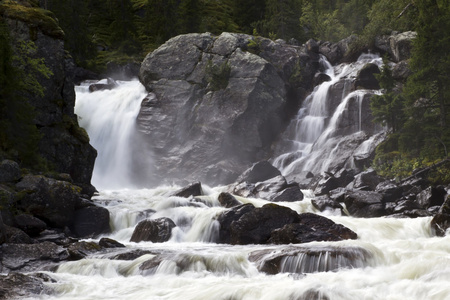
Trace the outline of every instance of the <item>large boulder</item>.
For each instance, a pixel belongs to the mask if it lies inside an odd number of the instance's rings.
[[[297,223],[288,224],[279,229],[273,231],[268,242],[275,244],[289,244],[306,243],[314,241],[340,241],[346,239],[357,239],[357,234],[343,225],[334,223],[333,221],[322,216],[310,213],[300,214],[300,221]]]
[[[130,240],[131,242],[150,241],[156,243],[166,242],[171,238],[172,234],[172,229],[177,226],[171,219],[167,218],[158,218],[160,219],[148,220],[144,220],[140,222],[136,227],[134,231]]]
[[[236,206],[222,213],[218,216],[217,220],[219,224],[219,234],[217,242],[220,243],[227,243],[227,244],[231,243],[231,232],[230,228],[232,223],[239,220],[243,215],[255,209],[254,205],[249,203],[248,204],[244,204]]]
[[[299,98],[295,92],[293,97],[288,96],[288,88],[295,90],[309,88],[309,84],[317,70],[305,48],[272,41],[241,34],[224,33],[217,37],[208,33],[182,35],[173,38],[147,56],[142,64],[139,77],[150,94],[142,104],[138,119],[138,129],[146,138],[154,154],[156,167],[164,178],[181,178],[189,180],[201,180],[207,184],[230,183],[240,174],[253,163],[269,156],[271,145],[286,124],[292,111],[286,108],[293,103],[298,103]],[[255,50],[249,46],[252,40],[259,46]]]
[[[411,51],[413,47],[413,41],[417,36],[416,32],[409,31],[392,35],[389,37],[390,51],[395,62],[399,62],[411,58]]]
[[[375,76],[375,74],[379,74],[380,73],[380,69],[377,65],[372,63],[368,63],[358,72],[357,77],[355,82],[355,86],[358,90],[358,88],[369,89],[380,89],[380,87],[378,81]]]
[[[100,234],[105,234],[111,232],[110,225],[110,216],[109,211],[105,208],[97,206],[90,206],[88,207],[82,208],[75,211],[74,217],[74,221],[71,227],[71,231],[78,237],[94,237]]]
[[[81,188],[66,181],[57,180],[39,175],[27,175],[15,186],[19,191],[16,196],[17,206],[21,209],[46,222],[50,226],[61,228],[72,225],[74,218],[76,205],[80,200],[81,194]]]
[[[267,204],[260,208],[256,208],[241,216],[238,220],[231,223],[230,230],[230,240],[231,244],[263,244],[267,243],[273,231],[282,227],[288,224],[295,223],[300,220],[299,214],[289,208],[273,204]]]
[[[236,180],[238,182],[242,182],[255,183],[264,181],[280,175],[282,173],[275,167],[267,161],[261,161],[254,164],[248,169],[239,176]]]
[[[2,160],[0,164],[0,183],[7,182],[11,182],[19,180],[22,176],[20,168],[17,162],[9,160]]]
[[[385,206],[383,199],[383,195],[376,192],[356,190],[348,191],[345,195],[344,203],[345,203],[348,213],[349,211],[350,216],[367,218],[374,217],[378,217],[386,215]]]

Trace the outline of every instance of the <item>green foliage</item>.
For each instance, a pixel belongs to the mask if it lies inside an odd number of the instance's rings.
[[[33,42],[19,42],[16,55],[11,47],[8,28],[7,28],[0,16],[0,119],[0,150],[8,156],[21,161],[24,165],[33,166],[42,165],[43,161],[37,154],[38,144],[41,137],[33,121],[34,117],[34,112],[33,108],[25,97],[25,93],[43,93],[43,89],[35,77],[38,73],[45,76],[50,76],[51,72],[48,70],[40,59],[30,57],[36,49]]]
[[[305,28],[308,32],[308,37],[327,41],[336,42],[348,36],[350,32],[342,23],[339,19],[339,10],[327,11],[320,11],[315,8],[312,2],[306,1],[303,6],[302,14],[300,18],[300,22],[301,26]]]
[[[29,93],[42,97],[44,96],[44,89],[39,82],[37,78],[42,77],[49,78],[53,74],[50,69],[46,66],[43,58],[37,56],[37,48],[34,42],[30,41],[18,41],[15,48],[16,55],[13,56],[13,63],[19,70],[22,76],[23,89]]]
[[[31,7],[24,6],[14,1],[4,1],[0,6],[0,15],[3,15],[13,19],[17,19],[22,21],[28,24],[30,28],[37,28],[41,29],[44,33],[55,38],[64,39],[64,33],[59,26],[56,19],[54,14],[50,11],[39,8]]]
[[[231,67],[226,60],[219,64],[215,64],[209,59],[206,69],[206,79],[208,83],[208,87],[213,91],[219,91],[217,90],[225,89],[228,85],[229,80],[231,71]]]
[[[286,40],[293,38],[300,40],[303,40],[303,34],[298,19],[301,14],[301,0],[266,0],[264,5],[265,11],[264,18],[253,22],[250,25],[264,36],[273,39],[274,36]]]
[[[392,76],[392,72],[386,57],[383,60],[383,66],[380,74],[375,74],[381,88],[384,90],[382,95],[374,95],[372,98],[370,103],[371,111],[375,121],[391,128],[394,133],[401,128],[405,120],[404,109],[404,103],[405,101],[401,94],[394,92],[395,81]]]
[[[247,50],[251,53],[258,55],[261,51],[261,38],[258,33],[256,29],[254,29],[253,32],[253,38],[249,40],[247,46]]]

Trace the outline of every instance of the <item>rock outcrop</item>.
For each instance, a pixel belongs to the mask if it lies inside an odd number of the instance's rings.
[[[43,88],[43,96],[36,93],[31,93],[26,96],[36,113],[34,121],[41,135],[39,146],[39,154],[53,166],[56,172],[70,174],[75,183],[83,187],[85,194],[92,194],[94,189],[90,184],[96,153],[95,149],[89,144],[89,138],[84,130],[78,126],[77,117],[74,113],[75,93],[71,69],[74,65],[71,58],[66,54],[64,47],[64,33],[58,25],[56,18],[49,12],[39,8],[24,6],[17,3],[12,2],[0,5],[0,14],[7,25],[14,45],[22,43],[30,43],[36,46],[36,50],[32,58],[40,58],[51,73],[49,77],[37,74],[37,80]]]
[[[274,42],[268,39],[239,34],[224,33],[217,37],[206,33],[182,35],[173,38],[147,56],[142,64],[139,78],[149,92],[148,97],[143,101],[138,120],[138,129],[146,136],[156,157],[155,163],[162,176],[168,178],[185,178],[189,180],[200,180],[208,184],[229,183],[254,162],[269,157],[271,145],[286,124],[291,112],[290,107],[296,107],[304,92],[309,88],[318,67],[319,55],[301,47]]]

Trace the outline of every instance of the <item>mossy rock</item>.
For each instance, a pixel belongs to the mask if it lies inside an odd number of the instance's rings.
[[[19,20],[24,22],[30,27],[30,31],[34,28],[38,28],[45,34],[52,37],[59,39],[64,39],[64,34],[63,30],[59,26],[57,20],[55,16],[52,12],[40,8],[23,6],[13,1],[5,1],[0,4],[0,15],[6,18]]]

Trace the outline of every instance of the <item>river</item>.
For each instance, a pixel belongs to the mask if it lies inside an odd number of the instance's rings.
[[[315,242],[298,245],[232,245],[215,243],[218,232],[217,216],[227,209],[220,206],[218,196],[226,187],[203,187],[204,196],[187,198],[171,196],[181,186],[163,185],[150,189],[137,188],[129,178],[130,167],[128,150],[134,122],[139,110],[140,102],[147,92],[138,81],[120,82],[116,89],[89,93],[87,84],[76,88],[77,97],[76,112],[80,117],[80,123],[89,133],[92,145],[99,151],[92,182],[100,191],[93,199],[110,211],[112,233],[106,236],[124,244],[126,248],[109,249],[78,261],[62,263],[54,272],[47,272],[56,281],[45,283],[55,292],[39,299],[92,300],[109,299],[150,300],[211,300],[295,300],[308,299],[337,300],[364,299],[368,300],[407,299],[442,300],[450,298],[450,236],[441,238],[431,235],[430,218],[400,219],[386,217],[365,219],[343,216],[337,211],[318,212],[311,204],[312,193],[304,190],[305,198],[300,202],[279,203],[300,213],[311,212],[320,214],[348,227],[357,233],[359,239],[336,242]],[[131,235],[138,222],[146,218],[156,219],[161,217],[171,218],[176,224],[170,240],[164,243],[130,242]],[[267,251],[267,257],[288,248],[295,249],[326,250],[317,256],[297,255],[284,260],[278,274],[270,275],[258,270],[260,261],[251,260],[252,254],[262,250]],[[239,201],[260,207],[269,202],[259,199],[237,197]],[[349,260],[326,249],[339,249],[343,252],[355,251]],[[157,264],[144,268],[145,262],[157,260]],[[140,254],[126,257],[124,252]],[[327,128],[322,123],[323,133]]]

